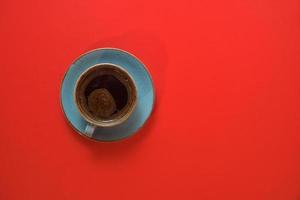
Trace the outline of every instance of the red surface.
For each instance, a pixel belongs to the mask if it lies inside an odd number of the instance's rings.
[[[1,71],[0,88],[1,93],[0,106],[0,199],[157,199],[254,200],[299,200],[300,196],[300,38],[300,1],[296,0],[222,0],[152,1],[129,0],[125,1],[66,1],[1,0],[0,5],[0,67]],[[157,93],[155,110],[150,120],[138,134],[124,141],[112,143],[98,143],[84,139],[73,131],[64,118],[59,99],[61,81],[70,63],[81,54],[92,49],[106,46],[122,48],[138,56],[148,67],[153,76]]]

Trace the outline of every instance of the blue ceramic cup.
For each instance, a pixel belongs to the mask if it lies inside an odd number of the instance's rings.
[[[78,79],[75,86],[74,91],[75,102],[81,116],[88,122],[85,133],[91,136],[97,127],[112,127],[120,124],[127,120],[134,110],[137,103],[137,93],[135,81],[127,71],[120,66],[110,63],[101,63],[90,67],[81,74]]]
[[[154,103],[154,89],[152,80],[149,72],[142,62],[137,58],[128,52],[114,48],[101,48],[90,51],[84,54],[74,61],[66,73],[62,84],[61,93],[61,102],[64,113],[71,126],[80,134],[94,140],[101,141],[114,141],[129,137],[138,131],[144,124],[150,116],[152,112]]]

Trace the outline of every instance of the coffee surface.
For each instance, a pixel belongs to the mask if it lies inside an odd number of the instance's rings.
[[[76,103],[81,114],[84,118],[92,124],[96,124],[98,126],[112,126],[120,123],[126,120],[135,107],[137,95],[135,85],[133,80],[128,73],[119,67],[107,64],[96,66],[90,68],[81,76],[76,85],[75,96]]]

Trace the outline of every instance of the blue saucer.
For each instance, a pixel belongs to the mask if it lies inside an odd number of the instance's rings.
[[[74,94],[74,88],[77,80],[81,74],[88,68],[95,65],[103,63],[109,63],[121,66],[130,74],[136,83],[137,93],[137,104],[135,110],[127,120],[121,124],[113,127],[101,128],[97,127],[92,136],[87,136],[98,141],[113,141],[122,139],[131,136],[140,129],[149,117],[152,111],[154,102],[154,92],[153,83],[149,73],[141,61],[140,61],[134,56],[122,50],[113,48],[101,48],[88,52],[77,59],[70,67],[65,75],[62,85],[61,92],[61,103],[66,117],[74,129],[80,134],[86,136],[85,131],[88,124],[80,114],[75,103]]]

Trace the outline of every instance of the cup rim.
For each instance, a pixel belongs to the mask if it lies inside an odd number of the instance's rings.
[[[135,109],[137,104],[138,99],[137,95],[138,95],[136,84],[132,76],[124,68],[119,65],[111,63],[99,63],[89,67],[84,71],[80,74],[76,81],[73,94],[74,101],[77,109],[82,118],[88,122],[90,124],[97,127],[112,127],[120,124],[124,122],[128,119]],[[116,120],[113,119],[109,120],[97,121],[88,116],[82,112],[82,111],[79,107],[76,96],[77,96],[77,89],[78,85],[81,80],[86,74],[86,73],[95,68],[103,66],[108,66],[106,65],[114,67],[126,74],[129,77],[133,84],[133,88],[135,95],[135,99],[133,102],[132,106],[129,107],[129,109],[123,116]]]

